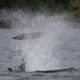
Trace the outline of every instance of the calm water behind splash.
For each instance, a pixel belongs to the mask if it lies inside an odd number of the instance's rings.
[[[70,28],[74,25],[64,19],[68,18],[67,17],[67,15],[60,15],[50,16],[39,13],[35,14],[37,15],[29,14],[26,12],[22,12],[21,10],[17,11],[7,12],[9,11],[3,10],[1,15],[1,19],[8,20],[9,20],[13,23],[12,27],[14,28],[10,29],[1,29],[0,32],[0,48],[1,54],[0,52],[1,58],[0,57],[1,61],[0,63],[1,67],[2,70],[6,70],[7,67],[17,68],[21,63],[22,58],[24,58],[26,65],[26,71],[46,70],[57,69],[58,69],[66,67],[76,67],[80,66],[76,64],[80,64],[79,59],[80,61],[79,55],[80,57],[80,49],[79,51],[80,45],[80,37],[79,39],[80,29]],[[22,39],[20,40],[14,39],[12,38],[17,36],[22,37]],[[5,65],[4,69],[2,69],[4,65]],[[3,59],[2,57],[3,55]],[[77,58],[78,56],[78,60]]]

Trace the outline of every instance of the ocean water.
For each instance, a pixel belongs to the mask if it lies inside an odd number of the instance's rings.
[[[0,20],[8,20],[12,22],[11,28],[9,29],[0,29],[0,71],[5,72],[3,71],[8,71],[7,68],[12,68],[13,70],[17,70],[19,65],[22,63],[22,59],[24,58],[25,66],[26,73],[28,71],[47,70],[60,69],[72,67],[79,68],[80,64],[80,36],[79,38],[80,31],[79,27],[80,25],[76,25],[66,18],[70,17],[69,16],[61,14],[53,15],[55,16],[46,15],[42,13],[30,14],[26,12],[22,12],[21,10],[15,11],[11,11],[11,12],[4,10],[2,10],[1,16]],[[21,37],[21,39],[15,39],[13,38],[17,36],[17,37]],[[78,28],[75,27],[78,26]],[[22,79],[25,80],[27,79]],[[6,80],[5,78],[4,80]]]

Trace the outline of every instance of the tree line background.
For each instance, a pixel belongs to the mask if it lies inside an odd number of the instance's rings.
[[[68,12],[72,12],[70,13],[73,14],[76,18],[80,19],[80,0],[0,0],[0,9],[5,9],[3,8],[10,9],[21,8],[19,9],[23,8],[23,9],[27,8],[32,11],[41,10],[47,10],[48,12],[53,11],[51,12],[56,11],[64,11],[64,10]]]
[[[80,0],[0,0],[0,8],[11,8],[9,9],[14,8],[23,8],[27,7],[33,10],[35,10],[39,9],[37,10],[45,8],[48,9],[53,10],[57,9],[62,10],[62,9],[69,10],[79,10],[80,8]]]

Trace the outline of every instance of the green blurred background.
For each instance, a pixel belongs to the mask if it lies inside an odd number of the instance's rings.
[[[32,9],[40,9],[45,8],[52,9],[52,10],[57,8],[61,9],[74,10],[80,9],[80,0],[0,0],[0,8],[12,8],[19,7],[17,8],[24,7],[28,7]]]
[[[71,12],[77,17],[79,17],[80,15],[80,0],[0,0],[0,9],[5,9],[3,8],[9,9],[22,8],[24,9],[27,8],[33,11],[40,10],[44,10],[53,11],[51,12],[56,11],[64,11]]]

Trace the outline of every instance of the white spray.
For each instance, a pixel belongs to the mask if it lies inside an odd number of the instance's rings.
[[[23,40],[19,40],[18,44],[22,44],[20,45],[16,45],[16,47],[22,50],[22,54],[20,54],[24,57],[24,61],[26,62],[26,71],[31,71],[42,70],[46,70],[57,69],[61,68],[61,63],[59,57],[59,51],[56,51],[60,48],[60,44],[63,42],[60,41],[61,37],[63,37],[62,35],[65,30],[67,26],[65,20],[64,22],[65,17],[60,15],[51,16],[40,14],[42,13],[38,13],[35,15],[27,14],[27,12],[17,11],[13,11],[15,12],[10,12],[10,15],[9,13],[8,17],[3,16],[5,20],[6,19],[11,20],[13,23],[13,27],[15,27],[14,30],[15,28],[17,33],[16,36],[17,36],[21,34],[25,34],[24,38]],[[38,35],[37,36],[37,37],[34,36]]]

